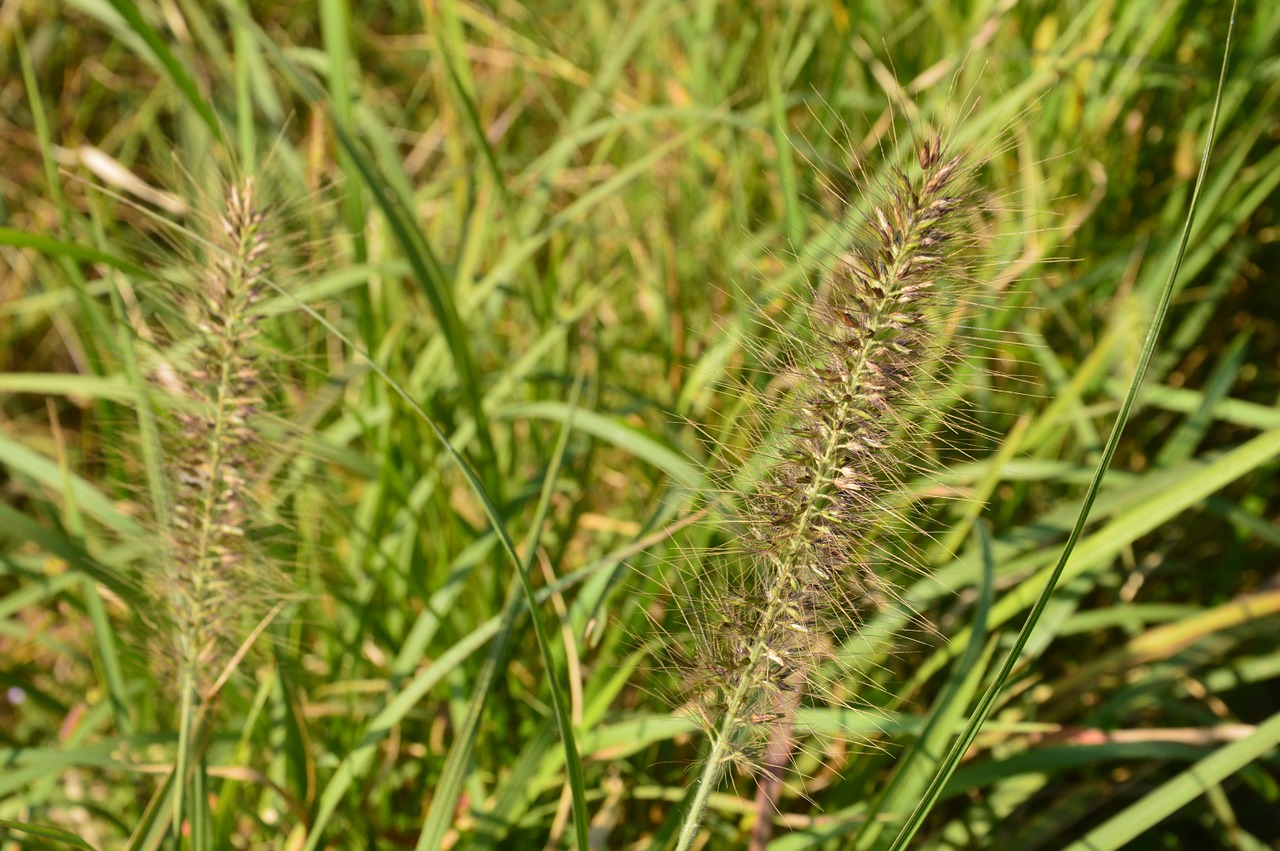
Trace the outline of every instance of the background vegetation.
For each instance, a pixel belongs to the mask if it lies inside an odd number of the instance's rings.
[[[179,0],[0,3],[0,687],[0,835],[7,849],[78,838],[94,847],[554,847],[574,844],[576,808],[595,848],[667,847],[705,740],[681,705],[685,589],[725,530],[693,519],[732,460],[805,300],[860,205],[856,176],[879,175],[914,127],[948,127],[960,144],[988,155],[973,213],[981,299],[936,428],[960,413],[977,427],[927,456],[911,518],[932,533],[904,538],[930,572],[898,577],[907,607],[886,605],[842,649],[851,684],[842,705],[813,701],[796,721],[804,738],[775,813],[775,849],[885,847],[1030,606],[1069,531],[1168,274],[1209,124],[1228,14],[1217,2],[613,2],[304,4]],[[1280,4],[1256,2],[1242,9],[1215,149],[1168,323],[1140,402],[1080,545],[995,711],[916,840],[927,848],[1279,848],[1280,584],[1280,290],[1275,277],[1280,144]],[[170,825],[179,710],[153,630],[147,580],[164,537],[145,498],[149,476],[173,476],[139,412],[175,404],[146,374],[188,345],[172,320],[199,257],[198,225],[240,171],[257,171],[276,199],[275,281],[258,331],[269,439],[255,493],[254,553],[285,578],[278,612],[220,693],[179,841]],[[701,838],[708,848],[742,848],[757,813],[752,779],[738,775],[713,797]],[[476,472],[470,481],[435,428]]]

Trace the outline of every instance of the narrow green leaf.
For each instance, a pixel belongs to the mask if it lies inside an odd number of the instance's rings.
[[[995,571],[990,534],[985,524],[978,523],[975,528],[982,571],[968,645],[963,655],[957,660],[948,682],[932,708],[919,737],[897,762],[892,778],[868,810],[864,826],[854,841],[854,848],[874,847],[887,825],[882,816],[895,816],[904,803],[917,799],[944,756],[948,744],[960,729],[965,719],[964,712],[981,682],[996,648],[994,641],[987,644],[987,621],[994,597]]]
[[[128,260],[98,250],[74,243],[65,242],[51,237],[29,233],[11,228],[0,227],[0,245],[8,245],[20,248],[31,248],[52,257],[63,257],[80,262],[93,263],[101,263],[116,268],[141,280],[149,280],[151,276],[141,267]]]
[[[306,845],[306,849],[314,849],[320,841],[319,837],[328,824],[351,784],[369,770],[376,754],[376,747],[416,706],[425,696],[474,653],[499,634],[504,622],[504,613],[489,619],[455,642],[401,688],[366,726],[361,734],[359,746],[344,757],[321,794]],[[562,577],[549,586],[539,589],[536,596],[539,604],[583,582],[600,571],[611,569],[651,544],[650,540],[642,539],[621,547],[589,565]],[[690,728],[691,722],[681,721],[685,730]]]
[[[405,206],[410,200],[400,198],[360,147],[348,124],[342,122],[341,113],[329,109],[331,125],[341,147],[374,197],[413,271],[414,279],[430,304],[452,357],[461,391],[475,422],[484,462],[482,466],[491,487],[496,485],[498,480],[493,466],[496,456],[486,414],[482,404],[482,385],[470,346],[470,337],[460,318],[449,281],[427,238]],[[253,32],[259,44],[274,60],[300,94],[316,107],[324,106],[324,93],[256,24],[239,10],[223,4],[240,25]],[[425,418],[425,411],[402,387],[398,391]],[[331,333],[349,343],[345,336],[333,329]],[[386,381],[392,380],[383,370],[379,372]],[[461,461],[462,456],[451,448]]]
[[[568,403],[568,412],[554,453],[545,475],[539,502],[525,542],[525,557],[515,568],[543,656],[555,714],[565,754],[565,761],[573,802],[574,824],[580,850],[589,848],[588,834],[589,814],[586,808],[584,777],[568,705],[560,687],[557,670],[550,652],[551,642],[538,611],[536,593],[529,577],[571,431],[582,382],[580,374]],[[488,695],[506,659],[506,649],[514,630],[515,620],[521,609],[521,598],[509,591],[500,630],[473,688],[465,718],[458,728],[416,846],[419,851],[433,851],[442,847],[446,831],[451,824],[468,770],[475,737]]]
[[[108,0],[152,52],[154,58],[165,70],[215,138],[222,139],[222,133],[213,110],[200,93],[193,78],[182,64],[178,62],[159,33],[143,16],[135,4],[129,0]]]
[[[578,431],[594,436],[651,464],[688,488],[695,490],[705,486],[704,476],[695,464],[672,448],[659,442],[647,433],[608,416],[594,411],[572,411],[563,403],[552,400],[511,405],[494,413],[495,419],[543,419],[563,423],[572,418]]]
[[[1215,139],[1235,24],[1236,4],[1233,2],[1213,111],[1206,137],[1201,163],[1171,269],[1160,297],[1130,385],[1100,458],[1092,481],[1086,492],[1079,514],[1061,554],[995,679],[979,701],[968,723],[889,850],[902,851],[914,836],[992,710],[1003,687],[1012,673],[1059,581],[1083,532],[1105,475],[1113,458],[1147,372],[1166,316],[1195,219],[1198,198],[1204,184]]]
[[[1121,847],[1164,819],[1177,812],[1196,798],[1255,760],[1260,759],[1280,744],[1280,713],[1276,713],[1259,726],[1250,736],[1222,747],[1092,830],[1081,840],[1067,847],[1066,851],[1110,851]]]
[[[12,830],[26,833],[32,836],[91,851],[95,851],[94,847],[77,835],[63,829],[51,826],[27,823],[0,818],[0,826]]]

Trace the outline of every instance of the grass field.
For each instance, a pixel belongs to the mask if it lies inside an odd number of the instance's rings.
[[[298,4],[241,0],[9,0],[0,14],[0,848],[833,849],[1280,849],[1280,42],[1280,4],[1245,0],[1229,42],[1230,4],[1170,0],[914,3],[509,0]],[[962,288],[920,310],[931,326],[870,373],[905,390],[851,406],[887,444],[851,450],[874,460],[859,512],[826,512],[821,534],[857,533],[855,569],[825,564],[831,595],[779,615],[776,588],[815,587],[769,571],[773,528],[800,528],[790,512],[815,392],[839,370],[825,366],[843,262],[881,239],[882,268]],[[915,193],[948,207],[957,254],[935,274],[931,224],[910,231],[894,168],[917,188],[941,167],[919,151],[940,135],[972,178],[966,195]]]

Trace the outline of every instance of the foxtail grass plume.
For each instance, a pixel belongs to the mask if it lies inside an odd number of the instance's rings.
[[[799,401],[780,458],[743,502],[743,565],[730,571],[742,584],[712,596],[711,609],[695,617],[696,654],[692,706],[711,743],[676,847],[688,849],[696,836],[709,795],[732,763],[756,767],[771,729],[784,724],[839,637],[890,591],[883,576],[884,498],[911,447],[907,410],[918,401],[920,386],[940,364],[935,343],[944,309],[955,303],[954,287],[965,278],[955,261],[970,168],[965,157],[950,152],[941,136],[933,136],[916,148],[914,166],[893,169],[866,218],[837,261],[821,297],[807,308],[812,338],[800,375]]]
[[[175,415],[180,429],[169,448],[174,481],[170,527],[170,564],[165,572],[167,602],[171,607],[175,643],[182,676],[197,683],[213,672],[237,637],[226,630],[232,620],[227,607],[241,599],[258,574],[246,575],[247,490],[256,434],[251,423],[261,403],[258,393],[259,373],[252,350],[268,268],[269,244],[254,181],[248,177],[241,186],[230,189],[198,290],[185,300],[196,343],[184,370],[165,369],[163,383],[193,404]]]
[[[169,349],[172,355],[155,370],[155,380],[172,396],[170,426],[161,442],[166,492],[156,510],[166,543],[154,573],[158,641],[164,645],[161,667],[175,679],[180,698],[179,734],[173,829],[178,830],[183,817],[183,789],[191,766],[199,759],[198,731],[211,717],[216,692],[237,649],[265,612],[272,572],[247,542],[255,522],[250,491],[261,456],[254,420],[262,408],[260,367],[255,357],[255,341],[261,318],[259,306],[266,292],[271,247],[265,210],[254,178],[246,178],[225,192],[219,212],[211,216],[192,253],[197,275],[174,296],[185,313]]]

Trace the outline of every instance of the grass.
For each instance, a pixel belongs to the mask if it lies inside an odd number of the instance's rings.
[[[849,229],[867,210],[851,176],[877,181],[911,128],[946,126],[963,149],[993,152],[975,175],[977,290],[971,321],[951,330],[949,385],[934,392],[899,489],[894,543],[928,569],[892,576],[897,594],[832,643],[792,722],[797,742],[775,797],[756,803],[757,778],[736,768],[705,793],[706,813],[687,834],[695,848],[745,848],[759,819],[773,821],[770,849],[890,848],[920,803],[916,848],[1265,848],[1277,835],[1275,555],[1280,541],[1280,312],[1268,275],[1276,260],[1278,11],[1245,3],[1220,99],[1215,94],[1228,13],[1210,4],[776,4],[424,4],[284,6],[74,0],[62,6],[27,3],[0,12],[0,158],[0,611],[0,843],[7,847],[673,847],[710,747],[684,697],[688,575],[712,577],[733,528],[700,511],[716,488],[731,505],[765,465],[750,435],[780,422],[768,402],[786,389],[774,368],[804,333],[795,308],[825,277]],[[190,189],[241,170],[270,183],[288,230],[254,329],[265,381],[249,544],[287,582],[264,603],[281,607],[242,654],[191,743],[145,616],[156,601],[147,579],[164,534],[145,495],[175,481],[161,434],[182,405],[151,378],[156,363],[189,361],[191,336],[158,334],[194,270],[169,244],[199,245]],[[1115,455],[1069,561],[1058,563],[1100,460]],[[1183,255],[1177,248],[1215,108],[1218,130]],[[1107,441],[1145,355],[1151,363],[1122,435]],[[1171,280],[1166,327],[1152,353],[1143,340]],[[976,706],[988,720],[960,738]],[[1038,627],[1014,644],[1031,611]]]

